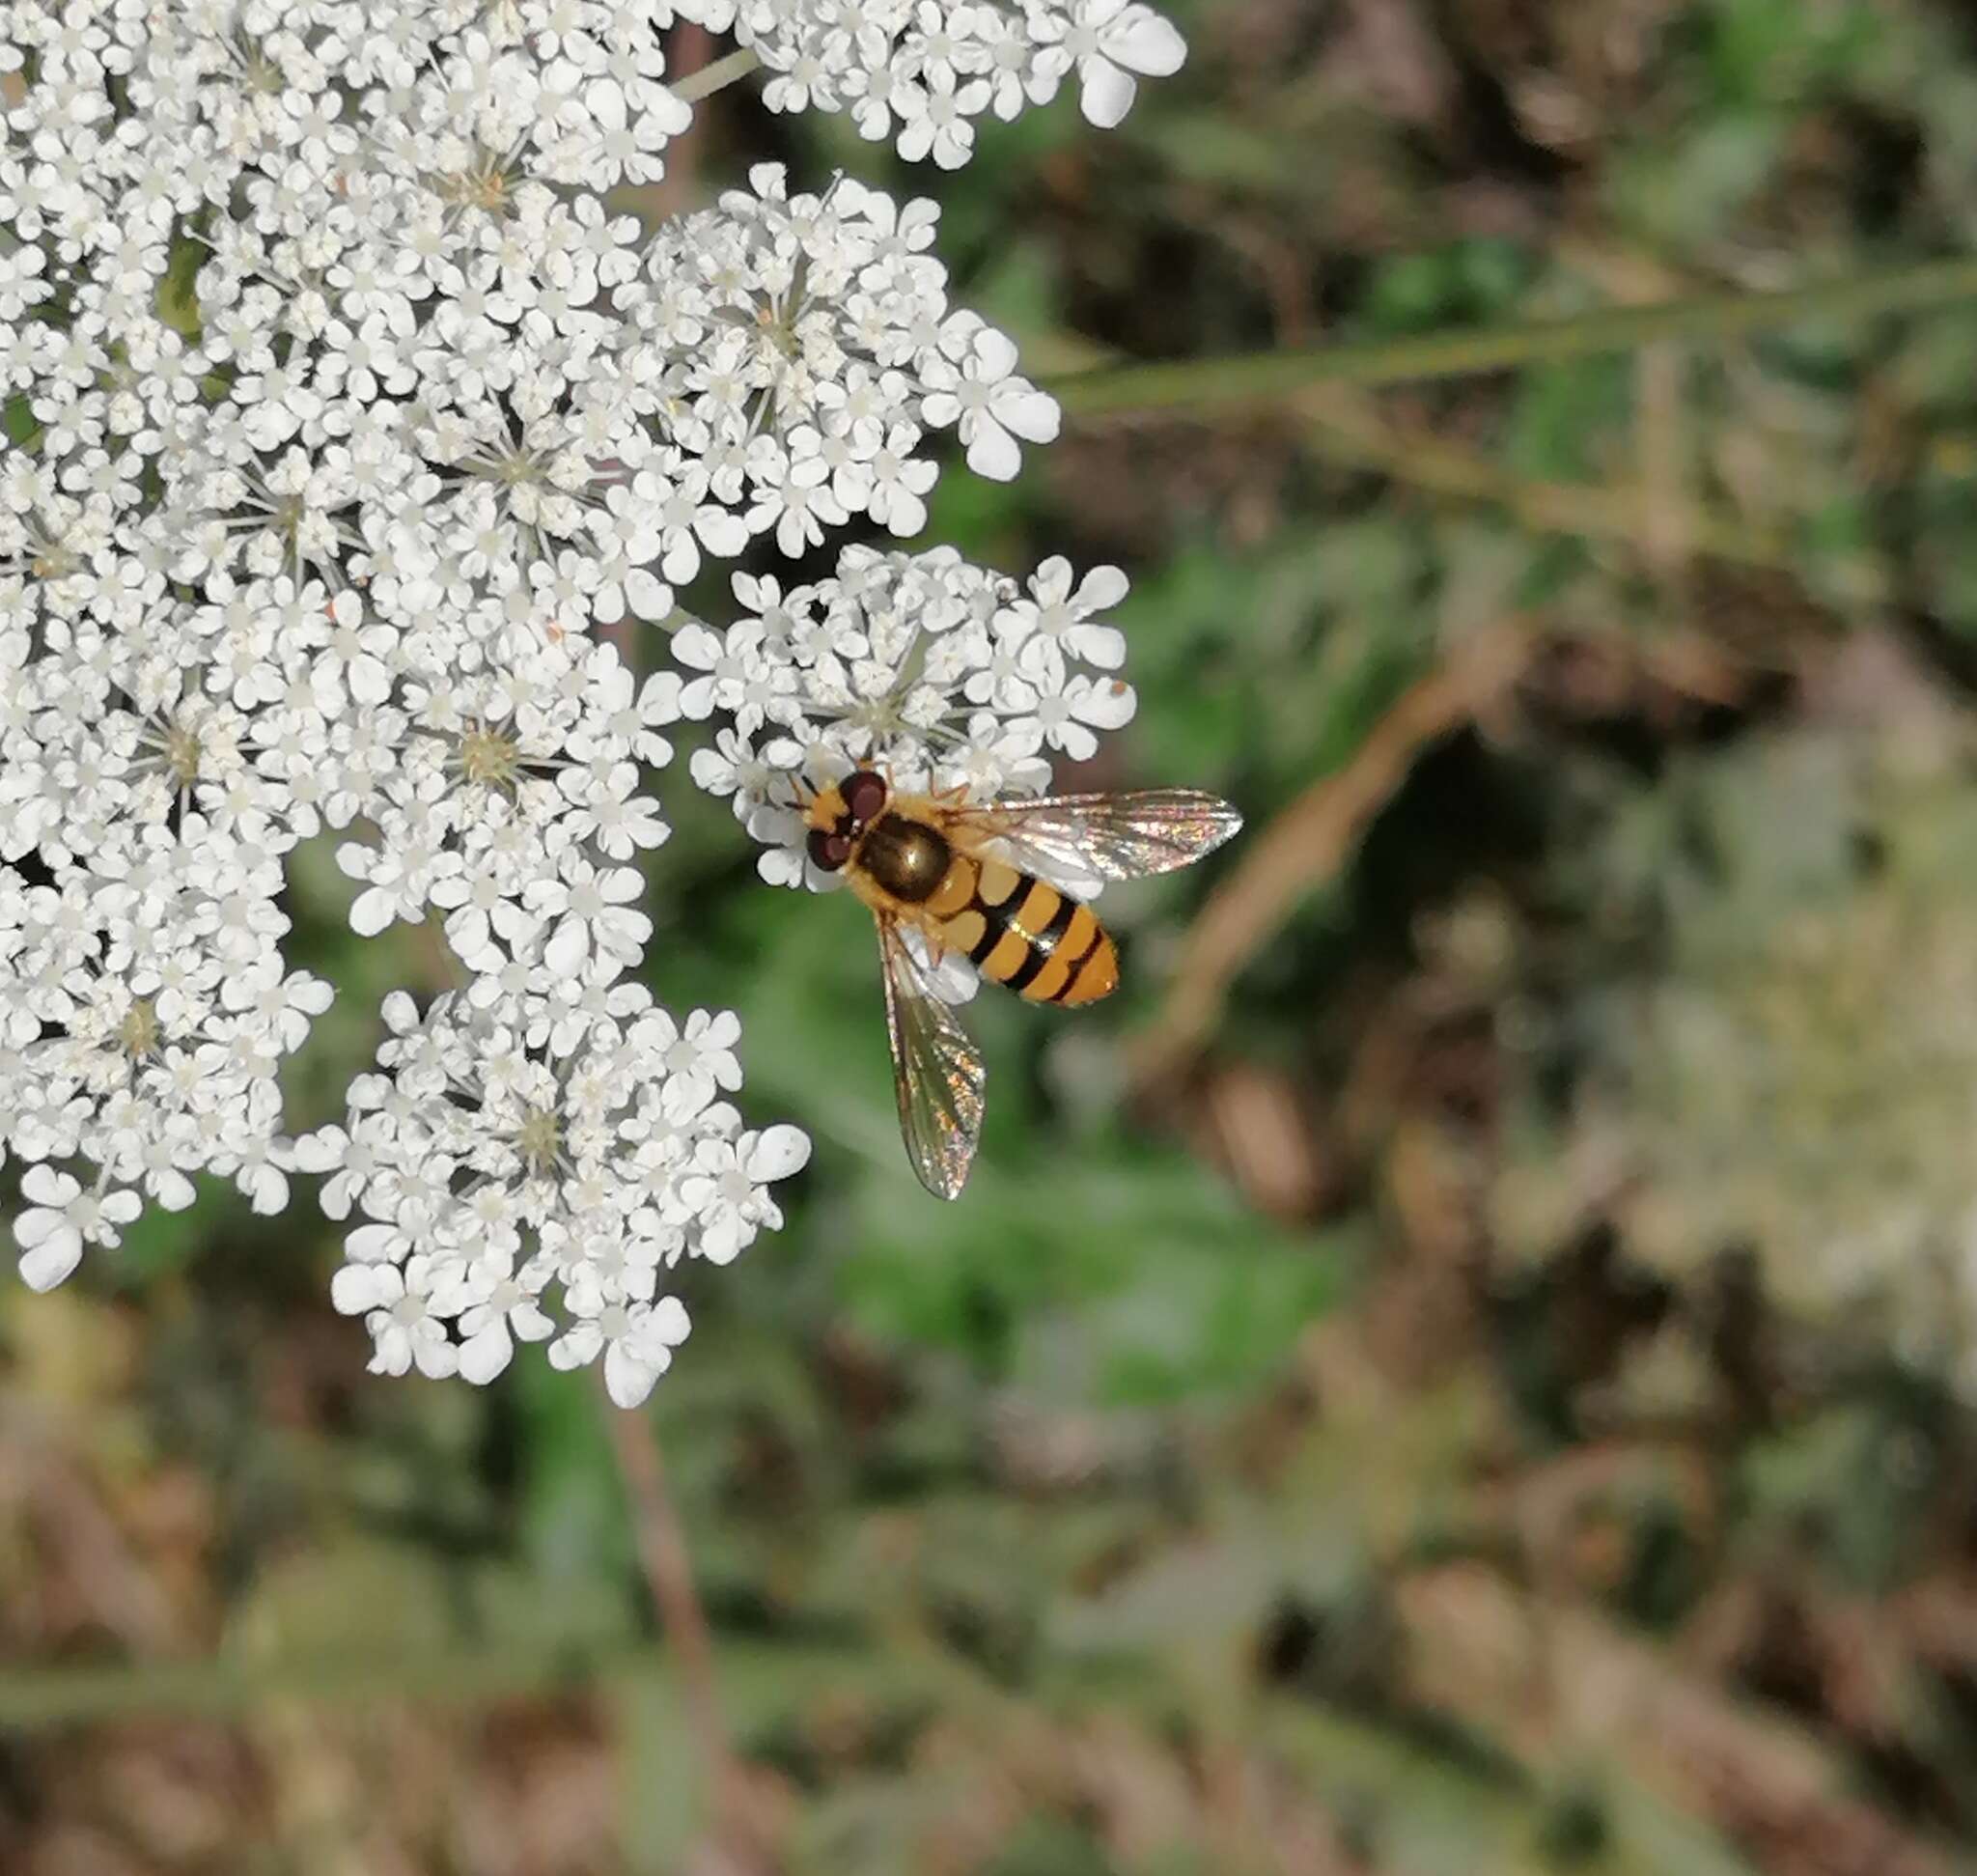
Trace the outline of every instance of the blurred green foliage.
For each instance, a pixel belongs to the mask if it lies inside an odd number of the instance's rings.
[[[1128,946],[1122,995],[1076,1019],[984,997],[972,1013],[992,1067],[983,1163],[961,1207],[925,1200],[899,1151],[870,928],[852,905],[766,891],[731,819],[672,772],[673,838],[652,866],[653,985],[668,1004],[739,1010],[751,1112],[800,1118],[819,1141],[788,1223],[730,1271],[684,1274],[697,1331],[651,1410],[708,1609],[770,1866],[799,1871],[1462,1872],[1951,1872],[1977,1843],[1977,1423],[1971,1419],[1977,629],[1977,314],[1957,308],[1212,412],[1078,423],[1011,489],[948,475],[929,535],[1013,570],[1056,550],[1128,566],[1137,720],[1094,781],[1191,782],[1232,794],[1257,831],[1208,868],[1106,900]],[[48,1299],[0,1298],[0,1862],[8,1871],[661,1871],[731,1868],[645,1591],[595,1386],[526,1360],[490,1392],[365,1377],[363,1336],[327,1308],[336,1240],[305,1195],[274,1225],[211,1193]],[[965,173],[908,176],[839,126],[768,119],[727,93],[698,157],[704,186],[764,150],[939,194],[959,297],[1018,332],[1042,369],[1398,337],[1838,276],[1964,248],[1977,229],[1977,40],[1963,10],[1924,0],[1196,4],[1191,66],[1103,139],[1064,110],[991,128]],[[292,878],[292,955],[340,988],[290,1083],[296,1127],[327,1119],[376,1044],[381,995],[446,981],[431,933],[350,938],[347,883],[320,850]],[[1226,961],[1234,994],[1178,1076],[1145,1071],[1210,921],[1258,889],[1249,855],[1317,803],[1282,918]],[[1410,734],[1409,703],[1494,638],[1515,646],[1513,678]]]

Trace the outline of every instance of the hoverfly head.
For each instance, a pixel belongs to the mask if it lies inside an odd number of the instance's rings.
[[[819,790],[807,804],[805,819],[808,828],[807,851],[813,863],[825,872],[840,870],[849,860],[861,834],[882,811],[889,797],[888,785],[874,770],[859,770],[833,785]]]

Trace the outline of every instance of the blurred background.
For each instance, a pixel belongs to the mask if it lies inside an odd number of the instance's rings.
[[[273,1222],[213,1190],[42,1299],[0,1283],[0,1869],[12,1876],[550,1876],[676,1871],[1320,1876],[1926,1876],[1977,1866],[1977,324],[1971,306],[1661,343],[1463,376],[1224,397],[1215,360],[1855,277],[1963,249],[1977,227],[1977,22],[1952,0],[1170,0],[1193,57],[1107,136],[1060,105],[987,131],[967,171],[906,171],[832,122],[766,118],[745,86],[721,93],[647,212],[690,207],[763,154],[938,196],[957,297],[1016,333],[1071,415],[1013,488],[948,474],[927,537],[1019,574],[1049,552],[1124,565],[1138,719],[1078,782],[1216,787],[1251,818],[1245,839],[1192,874],[1107,897],[1128,951],[1121,995],[1077,1018],[979,1001],[993,1087],[983,1162],[960,1206],[924,1199],[899,1148],[870,927],[854,906],[764,889],[736,825],[674,770],[650,900],[658,995],[742,1013],[749,1112],[814,1132],[788,1225],[731,1270],[684,1273],[696,1334],[646,1414],[657,1444],[615,1442],[595,1382],[524,1358],[493,1390],[366,1377],[367,1339],[327,1303],[337,1242],[306,1190]],[[380,996],[446,982],[436,931],[357,941],[326,846],[295,869],[291,954],[340,987],[290,1085],[296,1128],[327,1120],[377,1042]],[[652,1607],[626,1486],[652,1510],[657,1451],[711,1633],[726,1748],[711,1738]],[[1146,409],[1078,395],[1075,375],[1128,359],[1195,360]]]

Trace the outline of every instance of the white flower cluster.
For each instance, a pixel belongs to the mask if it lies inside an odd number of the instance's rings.
[[[719,1095],[740,1086],[735,1017],[697,1012],[679,1027],[640,985],[596,976],[585,983],[437,1000],[422,1019],[403,993],[384,1003],[391,1035],[378,1051],[382,1073],[352,1083],[348,1129],[326,1129],[297,1149],[304,1163],[331,1173],[322,1203],[333,1218],[360,1214],[332,1291],[339,1309],[365,1317],[376,1346],[373,1371],[490,1380],[511,1361],[515,1341],[549,1340],[549,1360],[560,1368],[587,1364],[602,1354],[610,1396],[627,1408],[642,1401],[689,1329],[683,1305],[658,1291],[660,1273],[688,1256],[725,1265],[781,1217],[767,1189],[807,1162],[809,1142],[794,1127],[744,1132],[739,1113]],[[542,1306],[552,1291],[564,1310],[561,1330]]]
[[[627,9],[590,4],[494,8],[468,32],[438,36],[447,9],[381,37],[353,2],[314,6],[306,34],[246,8],[239,23],[175,9],[148,39],[121,12],[52,37],[0,160],[0,214],[40,239],[14,291],[24,307],[59,290],[61,320],[28,320],[0,358],[0,389],[22,392],[75,502],[15,503],[37,558],[111,553],[98,578],[136,580],[118,523],[148,512],[141,574],[189,582],[218,572],[361,582],[380,622],[409,631],[434,609],[497,600],[510,621],[550,631],[626,618],[664,619],[706,553],[735,556],[762,532],[794,554],[859,514],[903,533],[922,526],[936,465],[918,452],[924,430],[955,427],[978,473],[1014,475],[1017,442],[1055,436],[1057,407],[1016,374],[1011,342],[946,300],[944,269],[928,253],[937,212],[845,182],[823,195],[787,198],[775,165],[709,210],[666,224],[642,250],[636,221],[610,213],[595,191],[657,171],[657,151],[687,120]],[[158,318],[176,222],[208,251],[196,273],[197,344]],[[108,75],[126,64],[173,105],[142,120],[106,116]],[[571,29],[544,67],[515,22],[527,14],[591,20],[602,41]],[[156,491],[143,470],[163,460],[174,471]]]
[[[569,1364],[602,1357],[614,1395],[641,1396],[686,1328],[655,1274],[686,1255],[722,1263],[777,1218],[765,1190],[808,1154],[795,1130],[742,1131],[732,1018],[673,1022],[644,991],[643,856],[667,837],[653,783],[680,716],[728,709],[737,725],[695,771],[753,815],[780,798],[755,778],[827,742],[1023,788],[1130,711],[1116,634],[1087,622],[1125,583],[1046,567],[1029,596],[947,555],[845,554],[837,578],[781,599],[773,578],[736,582],[755,618],[678,636],[688,670],[641,679],[599,630],[673,617],[676,586],[757,543],[795,556],[862,517],[901,535],[924,526],[937,433],[952,431],[976,472],[1005,478],[1057,429],[1057,406],[1018,374],[1011,342],[949,301],[931,202],[900,203],[849,180],[793,195],[778,166],[649,236],[603,192],[656,178],[691,109],[668,81],[660,33],[682,18],[734,31],[772,67],[771,102],[791,108],[797,64],[821,62],[807,101],[856,108],[862,127],[955,161],[972,115],[1044,98],[1076,69],[1092,115],[1111,122],[1139,73],[1178,66],[1180,42],[1147,8],[1109,0],[926,1],[451,0],[21,0],[0,10],[0,406],[11,440],[0,462],[0,1152],[25,1162],[15,1234],[30,1283],[56,1283],[153,1201],[183,1207],[199,1171],[234,1178],[260,1210],[280,1209],[292,1169],[321,1173],[333,1217],[361,1210],[336,1300],[370,1323],[380,1367],[490,1377],[518,1334]],[[380,1076],[359,1078],[348,1125],[291,1141],[276,1078],[331,991],[282,963],[287,854],[331,831],[360,934],[434,916],[462,973],[423,1018],[394,998]]]
[[[892,139],[909,160],[931,156],[943,168],[961,167],[974,152],[975,121],[989,113],[1005,121],[1054,97],[1066,77],[1075,71],[1085,118],[1103,128],[1118,125],[1132,106],[1139,77],[1171,75],[1184,63],[1185,44],[1169,20],[1137,0],[728,0],[704,10],[704,16],[734,11],[734,31],[773,74],[764,96],[772,110],[846,110],[868,140]]]
[[[21,1187],[30,1206],[14,1221],[23,1278],[35,1289],[48,1289],[74,1271],[86,1244],[115,1246],[148,1196],[172,1211],[192,1203],[191,1171],[232,1175],[259,1212],[277,1212],[286,1204],[290,1143],[280,1135],[279,1068],[331,999],[328,985],[303,972],[286,972],[277,943],[289,924],[276,903],[284,841],[246,816],[224,827],[188,813],[176,830],[124,822],[82,861],[54,867],[50,883],[33,884],[14,867],[0,865],[0,1146],[30,1162]],[[88,1186],[51,1162],[81,1159],[96,1167]]]
[[[902,788],[963,788],[977,798],[1043,792],[1054,752],[1081,762],[1097,752],[1096,731],[1121,728],[1135,713],[1136,693],[1114,675],[1124,660],[1124,635],[1097,616],[1123,602],[1128,585],[1118,568],[1100,567],[1074,587],[1071,564],[1052,557],[1024,587],[941,547],[916,556],[852,546],[840,557],[836,577],[783,592],[774,578],[736,575],[736,596],[750,612],[721,633],[696,624],[675,633],[672,650],[690,675],[679,700],[685,716],[727,718],[712,746],[693,755],[690,772],[703,789],[731,800],[737,816],[766,848],[758,864],[768,882],[827,889],[842,882],[806,860],[797,779],[841,774],[858,760],[878,763]]]
[[[232,1172],[265,1208],[285,1200],[285,1166],[325,1167],[320,1140],[288,1141],[274,1072],[329,992],[281,971],[283,860],[297,839],[339,828],[360,933],[436,909],[481,1009],[533,979],[576,994],[637,968],[648,933],[635,859],[665,837],[648,771],[668,759],[677,678],[636,682],[614,649],[586,635],[639,593],[669,609],[644,539],[598,497],[599,462],[624,457],[642,433],[592,369],[630,337],[608,294],[635,266],[634,222],[605,216],[592,190],[657,174],[655,152],[687,114],[663,89],[649,8],[150,7],[115,4],[14,10],[33,80],[8,115],[0,210],[23,241],[4,371],[39,433],[0,467],[0,851],[7,974],[6,1143],[31,1165],[16,1233],[30,1282],[59,1281],[88,1240],[111,1244],[146,1196],[182,1206],[195,1171]],[[166,274],[202,252],[192,342],[156,311],[195,304]]]
[[[656,727],[674,720],[678,683],[666,675],[637,685],[614,648],[571,635],[489,658],[476,641],[429,648],[448,655],[411,666],[372,716],[367,743],[374,786],[361,808],[379,839],[341,845],[338,864],[365,886],[350,910],[353,929],[370,936],[394,919],[419,920],[429,904],[445,910],[445,934],[463,966],[480,974],[541,962],[562,976],[597,960],[624,969],[637,964],[651,927],[632,904],[643,890],[636,855],[660,845],[668,831],[639,766],[664,764],[672,750]]]
[[[1058,406],[1016,372],[1016,346],[970,312],[948,309],[945,267],[931,255],[939,210],[927,200],[905,205],[842,177],[825,194],[788,196],[781,165],[754,168],[749,189],[725,192],[715,209],[668,224],[649,246],[644,276],[618,295],[644,340],[621,358],[633,407],[650,413],[660,447],[631,481],[632,509],[662,530],[666,577],[682,582],[699,571],[699,546],[733,555],[752,534],[772,531],[780,551],[794,557],[862,513],[898,535],[919,532],[937,466],[918,452],[925,430],[955,428],[975,472],[1007,481],[1019,469],[1018,440],[1048,443],[1059,432]]]

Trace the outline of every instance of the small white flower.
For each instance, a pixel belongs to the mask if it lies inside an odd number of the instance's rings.
[[[594,950],[627,965],[636,959],[652,931],[650,918],[629,904],[643,892],[643,879],[633,867],[599,868],[578,853],[570,853],[559,862],[556,877],[532,882],[524,894],[527,910],[552,923],[543,961],[560,977],[575,970]]]
[[[1080,107],[1087,120],[1102,129],[1117,126],[1134,102],[1139,76],[1172,76],[1185,62],[1185,43],[1170,21],[1136,0],[1074,0],[1048,31],[1062,32],[1058,42],[1063,56],[1074,63],[1080,82]]]
[[[459,1315],[459,1373],[474,1385],[487,1385],[509,1366],[517,1340],[530,1343],[545,1340],[555,1332],[554,1321],[542,1310],[538,1299],[516,1278],[512,1254],[490,1250],[462,1269],[461,1295],[472,1299]]]
[[[714,1264],[730,1263],[754,1238],[761,1227],[780,1228],[783,1217],[768,1194],[768,1185],[796,1173],[809,1161],[809,1138],[793,1127],[778,1127],[760,1134],[744,1134],[735,1140],[703,1139],[695,1149],[691,1171],[681,1181],[681,1198],[699,1222],[698,1253]]]
[[[955,427],[967,451],[968,465],[978,473],[996,480],[1012,480],[1021,465],[1017,438],[1037,444],[1055,440],[1061,423],[1057,403],[1016,374],[1016,350],[1005,336],[965,317],[957,317],[943,337],[942,355],[928,359],[924,376],[930,391],[921,407],[928,423]]]
[[[691,1328],[687,1312],[677,1299],[666,1295],[652,1302],[619,1302],[598,1298],[578,1313],[578,1321],[549,1347],[551,1364],[563,1370],[590,1364],[603,1352],[605,1387],[614,1404],[628,1411],[643,1404],[660,1375],[671,1365],[674,1350],[685,1341]]]
[[[342,1313],[363,1315],[375,1345],[371,1372],[402,1377],[415,1367],[428,1378],[442,1378],[458,1371],[459,1352],[436,1306],[435,1283],[438,1274],[434,1259],[415,1253],[403,1267],[388,1263],[348,1264],[337,1273],[332,1284],[332,1302]]]
[[[115,1246],[120,1241],[119,1227],[135,1219],[142,1206],[136,1193],[125,1190],[101,1191],[84,1189],[72,1175],[37,1163],[22,1176],[22,1192],[33,1204],[15,1219],[14,1231],[22,1254],[18,1263],[23,1280],[37,1292],[53,1288],[71,1274],[80,1260],[85,1243]]]

